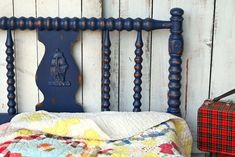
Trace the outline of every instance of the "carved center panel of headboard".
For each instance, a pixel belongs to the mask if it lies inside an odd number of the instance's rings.
[[[50,68],[50,72],[52,81],[50,81],[49,80],[48,85],[55,86],[71,86],[70,81],[66,81],[66,73],[68,69],[68,65],[64,56],[63,51],[62,53],[58,47],[55,52],[51,60]]]
[[[74,31],[38,31],[39,41],[45,45],[45,53],[39,66],[36,75],[36,82],[39,88],[44,96],[44,101],[36,106],[36,110],[44,110],[56,112],[79,112],[83,111],[82,107],[75,100],[75,96],[77,91],[79,87],[79,70],[78,66],[72,56],[72,50],[73,44],[76,40],[79,33]]]

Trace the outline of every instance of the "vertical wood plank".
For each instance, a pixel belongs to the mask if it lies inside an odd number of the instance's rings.
[[[111,88],[110,95],[110,110],[113,111],[118,111],[119,105],[119,64],[120,46],[120,32],[116,31],[112,31],[111,33],[110,31],[111,49],[111,61],[110,66],[111,64],[111,71],[110,69],[111,74],[110,81],[111,79],[110,90]],[[104,18],[113,17],[113,18],[117,18],[120,16],[119,11],[120,7],[119,4],[119,0],[105,0],[103,6]]]
[[[37,54],[36,43],[37,45],[36,31],[28,31],[30,30],[21,31],[17,30],[16,32],[15,30],[15,44],[16,64],[17,86],[17,90],[18,110],[19,112],[28,111],[34,111],[35,106],[38,102],[38,90],[35,81],[35,77],[37,66]],[[24,1],[24,5],[22,8],[22,2],[20,1],[14,0],[14,13],[16,17],[19,17],[23,16],[27,17],[31,16],[35,16],[35,1],[30,0],[26,0]]]
[[[235,20],[235,1],[231,0],[224,1],[220,0],[216,0],[215,20],[214,31],[214,42],[212,63],[211,84],[211,90],[210,95],[212,98],[224,93],[234,88],[235,88],[234,74],[235,72],[235,45],[234,47],[235,41],[235,32],[234,28]],[[235,96],[233,95],[232,95],[226,98],[227,99],[235,100]]]
[[[81,15],[81,7],[82,1],[80,0],[69,0],[71,1],[65,0],[59,0],[59,13],[60,17],[79,17],[80,19]],[[82,52],[81,45],[82,41],[81,40],[81,30],[80,32],[77,41],[73,46],[73,56],[76,62],[79,67],[81,77],[83,75],[82,72]],[[76,100],[81,104],[83,103],[82,96],[82,82],[80,82],[80,87],[76,95]]]
[[[133,73],[134,75],[134,55],[136,35],[137,34],[136,30],[131,32],[121,32],[120,37],[120,94],[119,98],[120,102],[119,107],[121,111],[133,111],[133,103],[134,99],[133,98],[134,78]],[[147,32],[143,32],[142,36],[144,45],[143,50],[144,50],[143,55],[143,61],[142,92],[142,97],[141,101],[142,103],[141,110],[144,111],[149,110],[149,90],[150,70],[151,39],[151,34]],[[131,18],[143,17],[141,18],[151,17],[151,13],[152,1],[148,0],[143,1],[141,0],[120,0],[120,15],[122,18],[133,17]]]
[[[83,54],[83,104],[84,110],[89,112],[94,111],[96,112],[101,111],[101,55],[101,42],[102,38],[101,33],[100,31],[91,32],[93,31],[87,31],[83,32],[83,44],[82,48]],[[85,17],[91,17],[93,16],[98,18],[102,16],[102,1],[98,0],[89,1],[85,0],[83,0],[82,3],[82,16]]]
[[[3,112],[7,112],[8,107],[7,104],[8,99],[7,98],[7,79],[6,72],[7,74],[6,65],[6,54],[4,53],[6,49],[5,43],[6,39],[7,32],[2,30],[0,30],[0,66],[0,102],[0,113]],[[0,2],[1,3],[0,8],[0,14],[3,16],[13,16],[13,5],[12,1],[8,1],[2,0]]]
[[[153,17],[159,19],[166,19],[170,17],[170,8],[179,7],[183,8],[185,12],[183,25],[184,33],[183,32],[184,40],[183,65],[182,63],[183,71],[181,105],[182,114],[188,123],[192,132],[194,139],[194,152],[197,152],[196,141],[196,136],[197,127],[196,123],[197,119],[197,110],[201,105],[204,99],[208,97],[209,78],[210,68],[211,47],[212,39],[212,35],[214,0],[193,0],[189,1],[185,0],[177,1],[170,0],[163,3],[159,0],[154,1],[153,7],[154,13]],[[151,110],[165,111],[167,107],[167,92],[168,60],[169,59],[167,47],[168,47],[168,31],[157,31],[153,33],[152,61],[151,93]]]
[[[59,0],[37,0],[36,6],[37,14],[36,13],[37,17],[43,16],[41,17],[58,17],[59,15]],[[41,42],[37,41],[37,45],[38,59],[38,64],[39,64],[43,56],[45,51],[45,47],[44,46]],[[42,102],[44,98],[44,97],[40,90],[38,95],[39,99],[39,102]]]

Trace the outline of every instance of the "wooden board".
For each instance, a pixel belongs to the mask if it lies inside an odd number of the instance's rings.
[[[156,31],[153,31],[152,38],[152,46],[151,67],[151,79],[150,106],[150,110],[157,111],[161,111],[165,112],[168,106],[167,103],[168,80],[168,69],[169,65],[168,61],[169,59],[168,46],[169,30],[160,30]],[[154,1],[153,4],[153,18],[165,20],[170,18],[170,14],[169,13],[172,6],[171,7],[172,2],[162,3],[159,1]]]
[[[215,19],[214,40],[213,54],[212,63],[211,86],[211,90],[210,94],[212,98],[224,93],[230,90],[235,88],[234,74],[235,72],[235,45],[234,47],[235,41],[235,31],[233,25],[234,23],[235,25],[235,1],[231,0],[224,1],[220,0],[216,0],[216,5]],[[225,98],[228,99],[235,100],[235,96],[233,94],[232,96]]]
[[[110,96],[110,104],[111,102],[110,109],[112,111],[118,111],[119,107],[119,84],[120,78],[119,80],[120,72],[120,57],[119,59],[120,53],[120,32],[116,31],[112,31],[114,32],[110,32],[111,48],[111,61],[110,66],[111,64],[111,71],[110,69],[111,74],[110,81],[111,79],[110,89],[111,87]],[[119,8],[120,10],[119,1],[115,0],[105,0],[103,6],[104,17],[107,18],[111,17],[115,18],[119,18],[120,15]]]
[[[212,37],[212,32],[214,4],[214,0],[185,0],[173,1],[175,0],[163,1],[157,0],[153,2],[149,0],[144,1],[124,0],[117,1],[113,0],[104,1],[104,17],[146,17],[151,17],[164,20],[169,19],[169,10],[173,7],[182,7],[185,11],[184,31],[185,47],[183,59],[182,100],[182,107],[183,116],[187,121],[194,136],[194,142],[196,138],[196,113],[203,100],[208,97],[209,89],[210,65]],[[144,44],[144,59],[143,64],[144,68],[142,100],[143,104],[142,110],[148,110],[150,105],[151,110],[165,111],[167,107],[167,94],[168,60],[169,58],[167,49],[169,30],[159,30],[153,32],[152,42],[151,39],[151,33],[143,33]],[[212,97],[233,88],[234,82],[232,79],[234,60],[233,54],[234,32],[231,26],[234,21],[234,2],[231,0],[225,2],[221,0],[217,0],[216,9],[216,16],[214,35],[215,39],[214,44],[211,81],[211,90],[210,94]],[[134,31],[130,33],[122,32],[119,39],[119,32],[111,32],[112,51],[111,88],[111,110],[131,111],[133,108],[133,90],[134,56],[136,33]],[[74,46],[74,55],[77,62],[83,72],[83,78],[84,82],[83,87],[78,93],[78,101],[83,103],[86,111],[100,111],[101,103],[100,97],[101,93],[101,32],[95,32],[87,31],[83,33],[83,40]],[[19,1],[14,1],[15,5],[10,1],[5,1],[1,0],[0,12],[2,16],[13,16],[13,10],[20,16],[23,15],[28,16],[32,15],[41,16],[63,17],[68,16],[73,16],[100,17],[102,12],[101,2],[97,0],[91,2],[87,1],[73,0],[68,2],[65,0],[44,0],[30,1],[22,7]],[[17,73],[19,76],[17,92],[23,91],[20,95],[20,105],[23,103],[30,104],[21,109],[25,111],[34,110],[34,104],[38,97],[33,94],[34,86],[33,70],[37,67],[31,62],[34,62],[33,51],[37,50],[38,56],[36,62],[39,63],[44,52],[44,46],[39,42],[35,42],[34,32],[25,34],[18,31],[16,33],[17,40],[21,40],[21,36],[29,36],[29,41],[20,41],[16,47],[16,51],[21,50],[17,54]],[[0,91],[0,112],[5,112],[7,109],[7,100],[6,81],[5,42],[6,36],[4,31],[0,31],[0,73],[0,82],[1,86]],[[27,84],[23,89],[21,82],[22,78],[28,80],[32,86],[32,91]],[[30,43],[25,52],[20,49],[25,50],[25,43]],[[27,55],[26,61],[22,60],[23,54]],[[39,93],[39,100],[43,100],[43,96]],[[196,150],[196,143],[194,143],[194,153]],[[30,66],[26,68],[27,60]],[[36,48],[32,46],[34,43]],[[233,95],[231,99],[235,98]]]
[[[183,8],[185,12],[184,17],[184,26],[183,24],[184,32],[183,34],[185,43],[184,42],[183,65],[182,63],[183,71],[182,88],[181,107],[183,116],[188,123],[192,132],[194,139],[194,152],[197,152],[196,143],[196,137],[197,127],[196,123],[197,119],[197,110],[201,105],[204,99],[208,97],[209,86],[210,64],[211,52],[212,34],[213,22],[214,0],[208,0],[207,1],[201,0],[195,0],[187,1],[189,0],[173,1],[173,0],[163,3],[159,0],[154,2],[153,6],[154,10],[154,18],[161,19],[166,19],[170,17],[168,13],[171,8],[175,7],[179,7]],[[167,96],[163,94],[167,92],[167,71],[168,65],[167,61],[168,56],[167,45],[164,45],[163,40],[167,40],[166,36],[167,32],[163,32],[160,34],[153,35],[153,54],[152,58],[151,99],[151,109],[164,111],[167,107]],[[154,68],[153,64],[158,65],[163,65],[156,68]],[[159,85],[164,88],[159,90]],[[156,104],[160,105],[156,108]],[[162,104],[165,107],[161,107]]]
[[[133,97],[134,91],[133,93],[134,82],[133,84],[134,78],[134,67],[135,63],[134,61],[135,53],[134,55],[135,47],[135,43],[137,34],[134,30],[133,32],[121,32],[120,37],[120,92],[119,97],[120,103],[119,105],[120,111],[133,111],[133,101],[134,101]],[[149,110],[149,94],[150,66],[151,42],[151,38],[150,33],[144,32],[142,34],[144,45],[143,49],[144,51],[143,56],[143,61],[142,66],[143,64],[142,75],[143,73],[142,82],[142,108],[141,106],[142,111]],[[120,0],[120,15],[122,18],[133,17],[131,18],[143,17],[141,18],[151,17],[151,0],[144,1],[138,0],[139,1],[133,0]]]
[[[7,112],[8,107],[7,104],[8,99],[7,98],[7,85],[6,80],[7,82],[6,72],[7,74],[6,65],[6,55],[5,53],[6,49],[5,45],[6,37],[6,31],[0,30],[0,66],[0,102],[0,113],[3,112]],[[13,6],[12,1],[7,1],[1,0],[0,3],[1,3],[0,8],[0,15],[9,16],[13,16]]]
[[[82,12],[81,8],[82,0],[69,0],[71,1],[65,0],[60,0],[59,3],[59,13],[60,17],[81,17]],[[77,41],[73,46],[73,56],[76,62],[79,67],[81,77],[83,75],[82,72],[82,48],[81,50],[82,39],[81,41],[82,37],[81,32],[78,33],[80,33],[77,39]],[[82,81],[80,78],[80,87],[78,91],[76,96],[76,100],[81,104],[83,103],[82,96],[83,90],[82,85]]]
[[[37,40],[36,31],[22,31],[19,30],[15,31],[15,47],[16,61],[17,91],[17,96],[18,110],[19,112],[26,111],[30,111],[34,110],[35,106],[38,102],[38,90],[35,81],[35,75],[37,67]],[[16,17],[24,16],[27,17],[33,16],[33,18],[36,14],[35,5],[35,1],[29,0],[25,0],[24,3],[25,3],[23,8],[22,6],[22,2],[20,1],[15,0],[14,3],[14,13]]]
[[[99,31],[94,32],[90,31],[85,31],[82,36],[83,40],[82,46],[83,56],[83,104],[84,110],[89,112],[93,111],[96,112],[101,111],[101,43],[102,39],[101,32]],[[102,16],[102,2],[99,0],[95,0],[91,1],[83,0],[82,3],[82,16],[85,17],[91,17],[93,16],[98,18]]]
[[[37,17],[46,17],[50,16],[53,17],[58,17],[59,15],[59,0],[37,0],[36,8],[37,12]],[[38,60],[38,64],[39,64],[45,52],[45,48],[43,44],[42,43],[38,41],[37,44]],[[39,102],[42,102],[44,98],[44,97],[40,90],[38,94],[39,96]]]

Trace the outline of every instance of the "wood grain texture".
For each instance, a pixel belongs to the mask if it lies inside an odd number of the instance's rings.
[[[83,106],[85,111],[90,112],[92,111],[97,112],[101,111],[101,55],[101,43],[102,39],[101,32],[99,31],[91,32],[93,31],[87,31],[83,32],[83,44],[82,48],[83,54]],[[91,1],[83,0],[82,3],[82,16],[85,17],[96,17],[98,18],[102,16],[102,2],[99,0],[95,0]]]
[[[5,44],[7,33],[6,31],[0,30],[0,66],[0,102],[0,113],[3,112],[5,112],[6,113],[8,109],[7,102],[8,101],[7,96],[7,79],[6,72],[7,74],[6,65],[6,56],[5,52],[6,48]],[[9,16],[13,16],[13,5],[12,1],[10,1],[0,0],[1,5],[0,6],[0,14],[2,15]]]
[[[182,115],[187,121],[189,125],[193,135],[194,139],[194,152],[198,152],[196,145],[196,134],[197,128],[196,124],[197,118],[197,110],[201,105],[204,99],[208,98],[209,84],[210,62],[211,52],[212,34],[213,22],[214,0],[208,0],[207,1],[201,0],[193,0],[189,1],[185,0],[177,1],[173,1],[173,0],[163,3],[159,0],[160,1],[154,1],[153,7],[154,9],[154,18],[161,19],[166,19],[170,17],[167,13],[170,8],[177,7],[183,8],[185,12],[184,16],[183,30],[184,30],[183,34],[185,43],[184,42],[183,62],[182,66],[183,68],[181,107]],[[162,34],[153,34],[153,49],[152,64],[157,66],[154,67],[152,66],[151,91],[151,108],[154,110],[159,110],[161,107],[161,111],[165,111],[167,104],[167,95],[164,94],[167,92],[167,73],[168,63],[167,42],[163,42],[168,40],[166,38],[168,32],[163,31]],[[158,104],[158,108],[153,107]]]
[[[37,0],[36,7],[36,12],[37,17],[47,17],[49,16],[54,17],[58,17],[59,15],[59,0]],[[38,58],[38,64],[39,64],[45,52],[45,48],[43,44],[41,42],[37,41],[37,49],[38,55],[37,60]],[[39,102],[42,102],[44,98],[44,97],[40,90],[38,94],[39,100]]]
[[[60,17],[81,17],[82,11],[81,9],[82,5],[82,0],[69,0],[71,1],[65,0],[59,0],[59,13]],[[78,91],[77,92],[76,97],[77,103],[78,101],[81,105],[83,102],[83,94],[82,77],[82,56],[82,37],[81,33],[83,33],[80,31],[78,36],[77,41],[73,46],[73,51],[72,53],[74,58],[76,62],[79,67],[80,73],[80,78],[78,78],[80,82],[80,86]]]
[[[111,80],[110,87],[110,110],[113,111],[118,111],[119,107],[119,84],[120,78],[119,80],[120,68],[119,64],[120,62],[120,57],[119,59],[120,53],[120,32],[114,31],[112,32],[110,32],[111,48],[111,64],[110,62],[111,68],[111,73],[110,82]],[[119,8],[120,10],[119,1],[117,0],[106,0],[104,1],[103,2],[103,14],[105,18],[111,17],[118,18],[120,15]]]
[[[128,33],[124,32],[120,32],[120,84],[119,107],[120,111],[133,111],[133,105],[132,105],[134,101],[133,97],[134,91],[133,92],[134,85],[133,80],[134,82],[134,63],[135,65],[134,59],[135,43],[137,31],[133,31]],[[149,110],[149,95],[150,65],[150,55],[151,51],[150,48],[151,38],[149,32],[143,32],[142,36],[144,45],[143,50],[144,50],[143,55],[143,65],[142,88],[143,86],[142,93],[142,97],[141,101],[142,103],[141,110],[144,111]],[[151,17],[151,0],[144,1],[138,0],[139,1],[133,0],[120,0],[120,16],[124,18],[130,17],[134,18],[141,17]]]
[[[234,88],[235,86],[234,78],[235,68],[234,69],[235,63],[235,54],[234,56],[235,48],[234,44],[235,42],[235,31],[233,25],[235,22],[235,1],[231,0],[224,1],[220,0],[217,0],[216,3],[215,21],[214,36],[214,41],[213,54],[212,63],[211,84],[211,88],[210,97],[216,97]],[[235,100],[235,96],[233,95],[232,95],[226,98],[227,99]]]
[[[16,64],[17,86],[17,96],[18,110],[19,112],[26,111],[30,111],[34,110],[35,106],[38,102],[38,91],[37,87],[35,83],[35,75],[37,67],[37,50],[36,46],[37,42],[36,31],[17,31],[19,30],[15,31],[15,44]],[[23,8],[22,6],[22,2],[17,0],[14,0],[14,13],[16,17],[24,16],[29,17],[31,17],[29,16],[35,17],[36,13],[35,6],[35,1],[29,0],[24,1],[25,4]]]

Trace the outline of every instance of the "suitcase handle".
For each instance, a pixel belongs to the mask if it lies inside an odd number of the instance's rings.
[[[217,101],[221,100],[221,99],[231,95],[235,93],[235,89],[233,89],[219,96],[214,98],[213,101],[213,102],[217,102]]]

